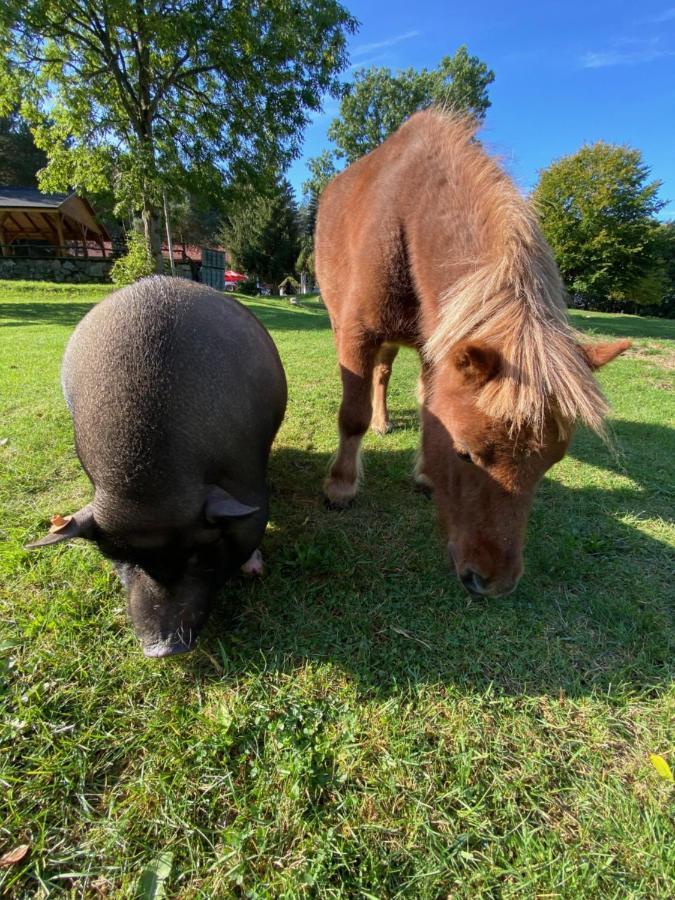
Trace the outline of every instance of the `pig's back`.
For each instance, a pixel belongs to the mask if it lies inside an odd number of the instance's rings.
[[[275,346],[264,328],[242,305],[206,287],[178,279],[155,277],[120,290],[92,309],[74,331],[64,357],[63,386],[74,420],[78,454],[96,488],[132,496],[149,496],[162,491],[180,491],[193,482],[212,483],[230,480],[251,484],[263,476],[269,448],[283,416],[286,397],[285,377]]]

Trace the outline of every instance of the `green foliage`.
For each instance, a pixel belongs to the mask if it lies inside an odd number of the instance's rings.
[[[300,273],[305,272],[313,281],[315,277],[314,250],[314,234],[318,209],[318,199],[321,189],[317,185],[309,186],[306,182],[304,186],[306,193],[305,199],[299,210],[300,238],[299,245],[300,249],[295,266],[296,271]]]
[[[122,286],[134,282],[143,277],[153,274],[155,267],[153,259],[150,253],[144,236],[137,231],[130,231],[127,235],[127,253],[113,263],[111,270],[111,279],[115,285]]]
[[[237,288],[237,291],[245,296],[253,297],[257,295],[259,291],[258,284],[256,279],[248,279],[248,280],[239,284]]]
[[[657,196],[660,185],[658,181],[648,182],[649,170],[638,150],[598,142],[556,162],[541,173],[533,198],[540,215],[545,236],[552,248],[569,291],[596,308],[611,308],[612,304],[645,301],[652,304],[658,291],[658,277],[654,270],[656,225],[653,217],[664,206]]]
[[[303,235],[300,244],[300,250],[295,265],[295,270],[300,273],[305,272],[311,279],[315,279],[315,262],[313,242],[313,235]]]
[[[356,29],[356,21],[337,0],[233,0],[216,4],[205,0],[176,3],[146,0],[5,0],[0,11],[0,49],[4,51],[0,73],[0,112],[16,99],[17,83],[22,87],[22,113],[34,127],[36,143],[50,159],[39,183],[44,190],[76,189],[97,194],[112,185],[120,213],[143,214],[147,240],[158,267],[162,264],[159,219],[162,189],[178,186],[196,193],[218,194],[226,181],[242,171],[249,180],[264,179],[293,159],[310,112],[319,108],[323,96],[341,91],[337,75],[346,65],[345,37]]]
[[[337,172],[334,154],[328,150],[323,150],[319,156],[309,159],[307,164],[310,174],[309,178],[302,185],[306,203],[314,203],[314,220],[311,225],[311,230],[313,234],[317,200],[327,184]]]
[[[234,265],[241,270],[277,287],[284,276],[293,271],[298,256],[300,233],[297,208],[292,188],[286,179],[280,177],[272,190],[266,193],[257,193],[251,188],[242,189],[238,200],[229,211],[221,235],[221,241],[228,249]]]
[[[27,123],[13,110],[9,115],[0,118],[0,187],[37,187],[37,172],[47,164],[47,156],[43,151],[37,148]]]
[[[210,245],[217,241],[218,234],[220,230],[224,212],[217,198],[207,195],[199,195],[192,193],[183,193],[175,190],[167,195],[172,236],[175,243],[197,245]]]
[[[648,311],[652,314],[675,317],[675,221],[658,223],[654,228],[652,240],[652,254],[654,263],[649,277],[656,286],[653,292],[654,300]],[[647,301],[642,305],[649,305]]]
[[[328,131],[329,138],[336,144],[335,156],[351,163],[380,144],[416,111],[434,104],[469,114],[479,120],[483,119],[489,106],[488,87],[494,80],[494,74],[477,56],[470,56],[466,47],[462,45],[453,56],[445,56],[435,69],[406,69],[393,73],[389,68],[373,67],[357,71],[353,83],[349,85],[341,102],[339,117],[333,120]],[[312,180],[317,179],[312,171]]]

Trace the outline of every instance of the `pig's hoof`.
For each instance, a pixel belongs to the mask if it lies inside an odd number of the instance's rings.
[[[329,477],[324,484],[324,493],[326,505],[329,509],[345,509],[352,501],[356,495],[358,487],[356,482],[350,483],[333,479]]]
[[[241,572],[247,575],[261,577],[264,575],[264,561],[260,550],[256,549],[251,556],[248,561],[241,566]]]
[[[159,641],[154,643],[143,645],[143,652],[145,657],[150,658],[162,658],[186,653],[192,651],[195,646],[195,641],[191,644],[187,644],[181,641],[175,642],[163,641]]]

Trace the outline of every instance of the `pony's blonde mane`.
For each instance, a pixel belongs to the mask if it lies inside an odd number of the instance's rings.
[[[488,415],[508,422],[514,432],[527,425],[540,434],[547,415],[554,415],[562,432],[568,432],[577,419],[602,434],[607,405],[566,315],[565,291],[551,252],[541,232],[537,216],[496,161],[488,156],[473,138],[475,125],[463,118],[441,111],[423,113],[437,126],[441,121],[454,200],[461,208],[452,210],[455,221],[459,215],[472,235],[472,244],[464,259],[450,262],[461,273],[442,296],[440,319],[424,350],[427,359],[437,363],[454,345],[466,340],[488,343],[500,351],[503,361],[501,376],[486,383],[480,391],[477,405]]]

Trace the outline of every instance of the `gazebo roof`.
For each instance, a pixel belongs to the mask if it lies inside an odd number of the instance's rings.
[[[70,195],[64,193],[50,194],[44,194],[34,188],[22,187],[0,188],[0,208],[18,208],[22,207],[40,209],[57,209]]]
[[[75,194],[44,194],[36,189],[27,187],[0,187],[0,243],[8,244],[17,239],[47,241],[58,246],[69,240],[79,241],[90,238],[96,241],[109,240],[109,235],[104,225],[97,220],[94,210],[86,199]]]

